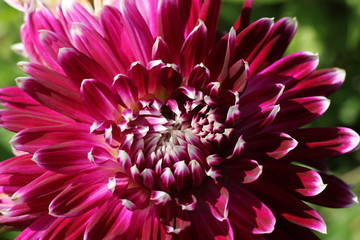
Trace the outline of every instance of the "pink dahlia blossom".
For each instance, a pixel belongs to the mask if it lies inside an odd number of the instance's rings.
[[[216,31],[221,1],[217,0],[113,0],[93,11],[74,1],[63,1],[53,8],[35,1],[25,12],[25,22],[21,30],[22,42],[29,61],[18,64],[29,76],[17,79],[17,86],[0,90],[0,98],[6,109],[1,109],[1,126],[16,133],[11,142],[17,156],[1,163],[0,223],[5,227],[25,229],[17,239],[126,239],[194,239],[198,240],[223,239],[253,240],[272,239],[318,239],[311,230],[326,233],[326,226],[320,215],[304,202],[329,207],[347,207],[356,202],[356,198],[347,185],[329,173],[323,159],[352,151],[359,144],[359,136],[348,128],[300,128],[323,114],[330,104],[326,96],[338,89],[345,77],[344,71],[339,69],[316,70],[319,55],[306,52],[300,52],[281,58],[296,30],[296,19],[284,18],[276,22],[266,17],[250,24],[251,1],[245,1],[242,14],[228,34],[222,35]]]

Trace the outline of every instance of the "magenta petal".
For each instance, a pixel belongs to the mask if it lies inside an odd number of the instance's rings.
[[[58,59],[59,63],[62,68],[67,75],[73,82],[76,86],[80,87],[83,80],[86,79],[94,78],[109,86],[111,85],[112,81],[112,77],[107,73],[105,69],[95,61],[82,53],[74,49],[70,48],[62,48],[59,50]]]
[[[42,148],[77,140],[88,141],[94,141],[98,138],[95,136],[89,136],[88,132],[89,130],[89,126],[85,124],[75,124],[70,124],[54,126],[44,126],[32,128],[25,129],[16,134],[12,139],[11,142],[15,149],[32,153]],[[74,132],[74,128],[78,130]]]
[[[40,201],[38,200],[47,196],[54,196],[62,190],[68,185],[69,181],[73,179],[73,176],[68,176],[60,174],[50,172],[46,172],[34,180],[28,185],[22,188],[13,195],[13,201],[20,203],[25,203],[31,201]],[[50,192],[49,189],[53,189]]]
[[[40,166],[51,171],[67,174],[75,174],[86,171],[90,170],[96,167],[96,166],[92,164],[88,158],[88,153],[90,152],[91,148],[88,141],[83,140],[81,141],[72,141],[64,143],[43,148],[35,152],[34,155],[33,160]]]
[[[96,212],[91,218],[86,228],[85,232],[84,239],[113,239],[120,236],[120,235],[128,230],[128,228],[131,228],[130,223],[131,218],[133,213],[126,208],[122,206],[121,201],[117,200],[109,200],[108,202],[104,203],[102,207],[96,211]]]
[[[89,113],[96,119],[100,121],[111,120],[115,121],[120,118],[120,110],[116,100],[110,89],[102,83],[94,79],[87,79],[82,82],[81,89],[81,95],[85,105]]]
[[[48,228],[44,231],[43,236],[44,239],[79,239],[83,237],[84,232],[87,225],[92,212],[89,212],[89,213],[82,215],[78,217],[68,218],[57,218],[57,220]]]
[[[36,100],[41,103],[45,106],[64,115],[79,121],[87,122],[91,122],[92,118],[88,116],[88,114],[81,101],[80,95],[78,93],[63,87],[57,84],[53,83],[43,80],[29,77],[31,78],[17,78],[17,85],[32,97]]]
[[[56,218],[52,216],[48,215],[42,215],[44,216],[40,217],[28,227],[20,234],[18,235],[17,239],[28,240],[39,239],[42,235],[45,230],[54,222],[56,221]]]
[[[173,1],[167,0],[160,0],[158,6],[158,35],[162,37],[169,47],[171,52],[177,53],[179,52],[184,40],[184,37],[182,33],[185,26],[181,20],[181,16],[177,10],[177,3]]]
[[[49,206],[49,212],[52,216],[63,217],[71,217],[78,216],[85,213],[91,209],[100,205],[109,197],[111,192],[107,189],[106,184],[93,184],[92,185],[86,184],[81,184],[73,185],[68,187],[59,194],[56,197]]]
[[[112,90],[114,93],[125,107],[130,108],[135,108],[137,107],[138,95],[138,90],[134,84],[127,76],[123,75],[120,74],[115,77],[115,80],[112,86]]]
[[[154,41],[149,28],[144,19],[137,8],[134,2],[129,0],[124,0],[121,5],[120,10],[123,16],[122,20],[124,21],[125,30],[131,43],[133,47],[135,56],[141,63],[146,64],[150,60],[152,48]]]
[[[204,43],[206,40],[207,33],[207,29],[204,23],[205,22],[200,21],[199,23],[187,37],[184,42],[181,49],[182,56],[181,61],[183,67],[182,71],[185,77],[188,76],[192,68],[197,64],[198,64],[204,60],[205,54],[207,54]]]
[[[103,66],[110,75],[115,75],[122,71],[121,65],[117,58],[114,54],[110,46],[101,35],[94,30],[85,25],[81,23],[73,23],[71,30],[73,41],[76,48],[83,53],[84,53],[89,57],[93,59],[102,66]]]
[[[33,127],[50,126],[60,125],[72,122],[72,120],[65,117],[63,117],[41,113],[37,113],[29,111],[25,111],[9,109],[0,109],[0,126],[10,131],[14,132],[18,132],[24,129],[33,128]]]
[[[117,66],[121,68],[121,72],[126,72],[127,68],[129,67],[131,62],[135,61],[135,57],[133,52],[129,48],[130,43],[125,34],[124,36],[124,30],[122,20],[122,16],[120,12],[117,8],[110,6],[104,6],[100,14],[99,19],[100,23],[104,30],[105,38],[113,51],[115,52],[117,56],[122,56],[118,59],[121,65]]]

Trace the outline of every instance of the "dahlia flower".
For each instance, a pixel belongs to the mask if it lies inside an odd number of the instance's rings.
[[[1,163],[0,222],[4,228],[24,229],[17,239],[129,239],[244,239],[318,239],[312,230],[325,233],[326,227],[323,218],[308,203],[329,207],[347,207],[358,201],[347,184],[330,174],[323,159],[351,152],[359,144],[359,136],[352,130],[345,128],[300,128],[323,114],[330,104],[326,96],[338,89],[345,77],[345,71],[336,68],[316,70],[319,55],[301,51],[282,58],[285,50],[295,33],[297,25],[295,18],[284,18],[277,21],[265,17],[250,24],[252,1],[245,1],[242,14],[227,34],[216,32],[221,1],[217,0],[115,0],[105,3],[95,0],[95,10],[88,3],[85,7],[76,1],[64,0],[54,6],[36,1],[24,6],[25,22],[21,29],[23,49],[30,62],[20,62],[19,67],[30,76],[17,78],[17,87],[0,89],[0,98],[6,109],[1,109],[1,126],[16,133],[11,142],[16,156]]]

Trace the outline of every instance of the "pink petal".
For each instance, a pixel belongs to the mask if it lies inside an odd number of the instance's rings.
[[[103,204],[103,206],[99,209],[96,212],[91,218],[88,224],[87,224],[84,236],[84,239],[110,239],[119,238],[119,236],[125,232],[130,228],[131,219],[133,212],[122,206],[121,201],[113,199]]]
[[[71,141],[60,144],[50,146],[39,150],[34,153],[33,160],[40,166],[51,171],[67,174],[76,174],[96,168],[96,166],[92,164],[88,158],[88,153],[90,152],[92,145],[87,141],[79,140],[77,141]]]
[[[85,213],[95,207],[101,206],[104,201],[110,196],[111,192],[107,188],[105,184],[81,184],[73,185],[69,186],[59,194],[54,199],[49,206],[50,215],[58,217],[72,217],[81,215]]]
[[[74,124],[61,125],[53,126],[44,126],[26,129],[21,131],[12,138],[11,142],[15,149],[22,151],[33,153],[41,148],[53,146],[55,145],[77,140],[84,141],[94,141],[98,138],[94,135],[89,135],[89,126],[85,124],[72,123]],[[73,130],[76,129],[76,131]]]

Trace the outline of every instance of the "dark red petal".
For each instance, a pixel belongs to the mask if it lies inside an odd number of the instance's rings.
[[[327,185],[323,181],[319,173],[304,167],[298,166],[291,164],[282,163],[278,162],[273,162],[271,163],[264,163],[263,177],[267,179],[268,182],[271,182],[275,185],[294,193],[296,197],[309,196],[315,196],[319,194],[326,189]]]
[[[250,192],[241,186],[237,184],[231,184],[228,188],[230,196],[229,209],[229,218],[231,222],[236,228],[249,233],[257,234],[261,234],[270,233],[274,230],[276,219],[272,212],[263,202]]]
[[[242,152],[243,156],[253,159],[270,159],[268,158],[276,159],[280,159],[284,157],[296,147],[298,143],[294,138],[287,134],[283,133],[269,132],[265,132],[267,133],[262,133],[252,137],[245,139],[245,143],[244,148]]]
[[[252,59],[268,36],[273,26],[273,20],[268,18],[264,18],[259,20],[258,20],[250,25],[238,34],[236,38],[235,48],[232,54],[232,58],[231,63],[236,62],[241,59],[248,61]]]
[[[320,173],[323,180],[324,184],[328,184],[324,191],[319,194],[315,196],[309,197],[303,197],[302,199],[309,202],[322,206],[334,208],[342,208],[349,207],[357,203],[358,203],[358,199],[356,195],[351,191],[352,188],[341,180],[335,177]]]
[[[275,214],[281,216],[291,222],[298,225],[324,233],[326,232],[326,226],[324,221],[318,213],[300,200],[284,190],[274,184],[270,183],[264,179],[258,179],[257,181],[244,185],[253,193],[263,202],[272,209]]]
[[[253,1],[251,0],[245,0],[245,1],[243,5],[240,17],[239,17],[234,25],[234,27],[237,33],[239,33],[244,29],[250,24]]]
[[[307,124],[311,122],[320,116],[325,113],[330,104],[329,98],[321,97],[304,97],[281,102],[280,105],[280,110],[275,119],[267,129],[273,131],[287,131],[296,129]]]
[[[295,34],[297,27],[297,23],[296,19],[288,18],[283,18],[276,22],[268,38],[255,57],[251,60],[250,65],[250,76],[260,71],[268,66],[272,63],[281,58],[289,44]]]
[[[338,127],[339,128],[316,128],[300,129],[289,132],[291,136],[298,140],[299,144],[291,153],[284,158],[284,160],[297,161],[305,163],[310,162],[313,160],[321,159],[340,155],[345,154],[354,150],[359,144],[360,139],[358,134],[351,129]]]
[[[297,82],[294,86],[290,86],[286,91],[283,96],[284,99],[293,98],[305,97],[310,96],[327,96],[332,93],[336,91],[343,83],[345,79],[345,71],[341,69],[333,68],[335,69],[323,69],[315,71],[305,78]]]
[[[181,49],[181,66],[183,66],[182,72],[184,77],[187,77],[195,65],[201,63],[204,59],[204,58],[207,53],[205,46],[205,44],[207,33],[207,29],[204,22],[200,21],[199,23],[187,37],[184,42]]]

